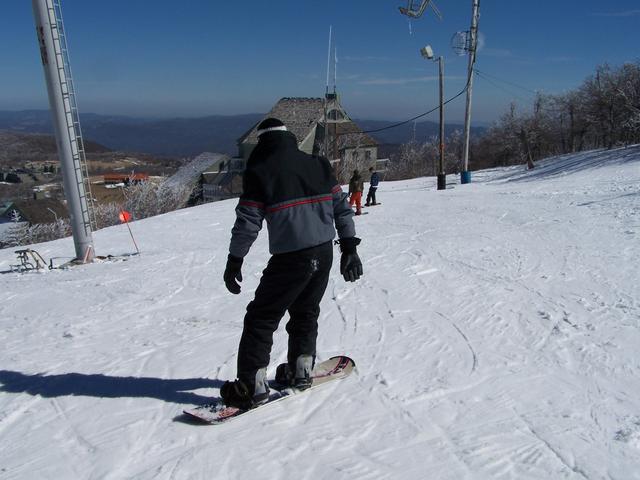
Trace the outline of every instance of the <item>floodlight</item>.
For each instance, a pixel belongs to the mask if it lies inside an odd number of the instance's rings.
[[[434,53],[432,48],[430,45],[426,45],[426,46],[420,49],[420,52],[423,57],[430,60],[434,58]]]

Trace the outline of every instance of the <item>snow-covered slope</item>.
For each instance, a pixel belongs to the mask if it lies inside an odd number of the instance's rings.
[[[121,262],[99,263],[63,271],[0,276],[0,479],[70,478],[361,479],[607,478],[640,479],[640,273],[640,146],[605,152],[593,152],[547,160],[528,173],[520,167],[477,172],[473,183],[438,192],[433,178],[383,183],[378,194],[383,204],[356,220],[365,275],[357,284],[344,283],[335,267],[322,307],[318,348],[320,359],[345,352],[357,361],[358,373],[339,383],[260,410],[223,426],[201,427],[180,422],[181,408],[217,395],[221,383],[235,375],[235,355],[245,306],[251,299],[268,256],[265,230],[244,263],[243,293],[233,297],[221,282],[236,201],[226,201],[180,211],[131,224],[143,255]],[[122,254],[134,251],[127,229],[123,225],[94,233],[97,254]],[[68,239],[34,246],[46,258],[72,255],[72,240]],[[287,356],[284,328],[275,337],[270,373]],[[16,261],[12,250],[0,250],[0,271]]]

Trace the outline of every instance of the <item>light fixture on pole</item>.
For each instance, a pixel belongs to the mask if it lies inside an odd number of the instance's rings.
[[[432,47],[428,45],[419,50],[422,56],[422,57],[429,60],[438,61],[439,67],[439,89],[440,105],[439,110],[440,122],[439,145],[439,162],[437,178],[437,189],[442,190],[446,189],[446,177],[444,157],[444,143],[445,139],[444,135],[444,59],[442,55],[435,59]]]

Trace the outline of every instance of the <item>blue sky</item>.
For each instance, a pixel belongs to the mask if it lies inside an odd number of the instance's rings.
[[[437,64],[422,59],[418,50],[427,43],[445,57],[446,89],[447,98],[462,90],[466,77],[466,57],[457,57],[448,45],[453,32],[469,29],[472,0],[435,0],[444,18],[439,22],[431,12],[411,21],[397,11],[407,0],[239,1],[205,0],[111,0],[104,2],[81,0],[62,0],[73,70],[81,112],[163,117],[266,112],[282,96],[322,96],[325,90],[328,34],[332,24],[337,52],[337,89],[348,112],[354,118],[404,120],[434,107],[438,97]],[[497,119],[513,100],[528,108],[535,92],[560,93],[577,87],[598,65],[607,62],[615,66],[640,59],[640,3],[636,0],[569,0],[528,2],[523,0],[482,0],[480,24],[482,43],[476,67],[493,79],[475,78],[473,120],[486,123]],[[37,48],[31,4],[28,0],[5,0],[0,23],[1,65],[0,111],[47,107],[46,91]],[[464,95],[447,109],[447,121],[461,121],[464,111]]]

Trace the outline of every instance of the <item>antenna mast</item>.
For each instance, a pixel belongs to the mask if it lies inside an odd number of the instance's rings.
[[[326,89],[325,94],[328,94],[329,90],[329,86],[330,66],[331,49],[332,37],[332,25],[330,25],[329,34],[328,54],[327,57],[327,68],[326,85]]]
[[[338,64],[337,55],[337,46],[334,46],[334,76],[333,93],[336,94],[337,74],[337,62]]]
[[[328,113],[327,109],[328,105],[329,85],[330,65],[331,50],[332,36],[332,25],[330,25],[329,34],[329,38],[327,60],[326,85],[325,91],[324,106],[324,155],[329,160],[328,145]]]

